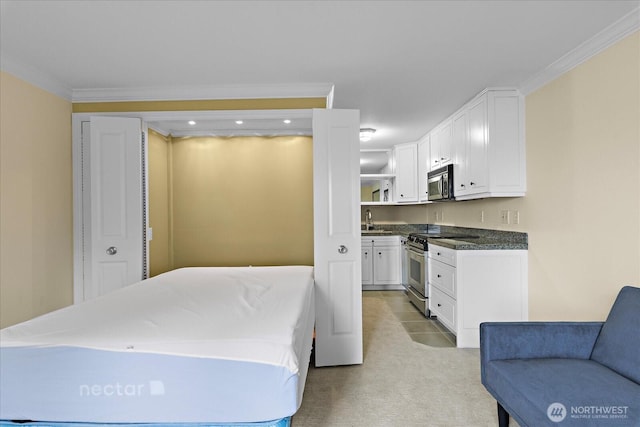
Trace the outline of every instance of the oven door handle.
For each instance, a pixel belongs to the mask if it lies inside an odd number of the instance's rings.
[[[407,248],[409,252],[410,255],[414,255],[422,257],[425,257],[425,252],[423,251],[418,251],[418,250],[408,246]]]

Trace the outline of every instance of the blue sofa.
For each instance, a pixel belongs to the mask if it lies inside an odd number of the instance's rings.
[[[497,402],[500,427],[508,427],[510,415],[522,427],[556,426],[605,427],[640,426],[640,288],[627,286],[622,288],[605,322],[488,322],[480,324],[481,381]]]

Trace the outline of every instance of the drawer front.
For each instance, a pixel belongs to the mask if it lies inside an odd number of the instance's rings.
[[[452,266],[456,266],[456,254],[455,250],[449,248],[445,248],[440,246],[429,244],[428,254],[429,258],[431,258],[444,263]]]
[[[400,246],[400,236],[398,235],[395,235],[391,236],[376,236],[372,238],[373,242],[374,247],[387,246]]]
[[[456,268],[433,259],[429,259],[429,266],[428,270],[429,278],[428,280],[429,284],[434,286],[454,299],[456,299]]]
[[[452,298],[441,291],[437,287],[430,286],[429,306],[432,314],[437,316],[438,320],[455,334],[456,333],[456,302]]]

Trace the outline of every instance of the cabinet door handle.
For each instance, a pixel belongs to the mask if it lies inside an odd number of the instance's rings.
[[[379,253],[380,257],[382,254],[380,251]]]
[[[470,182],[471,187],[472,186],[476,184],[474,182]]]
[[[437,255],[439,256],[442,254],[439,252],[437,252]]]
[[[439,307],[443,306],[439,303],[436,305]]]
[[[441,278],[441,275],[439,274],[436,275],[438,276],[436,277]]]

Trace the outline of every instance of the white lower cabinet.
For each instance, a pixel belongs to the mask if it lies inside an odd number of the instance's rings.
[[[373,236],[369,237],[362,237],[362,284],[364,290],[403,289],[402,284],[402,250],[400,236]]]
[[[496,321],[528,321],[528,302],[527,279],[528,263],[526,250],[465,250],[459,251],[430,244],[428,254],[429,290],[430,294],[429,305],[432,315],[436,316],[441,323],[456,335],[457,347],[479,348],[479,326],[481,322]]]
[[[363,286],[373,284],[373,257],[372,253],[373,245],[371,239],[362,238],[361,249],[361,263],[362,269],[361,280]]]

